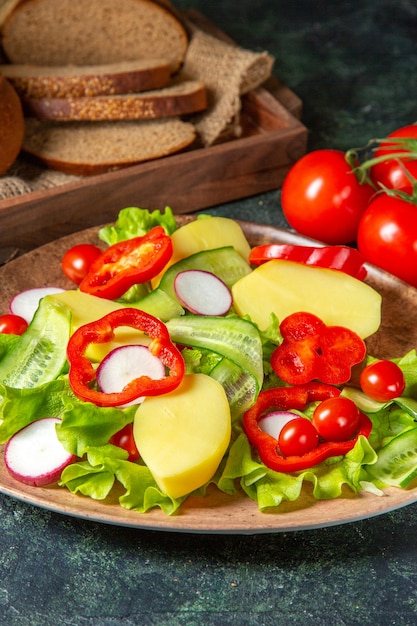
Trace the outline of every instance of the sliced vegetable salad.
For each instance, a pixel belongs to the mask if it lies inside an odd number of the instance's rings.
[[[324,253],[273,246],[251,249],[238,223],[230,219],[205,216],[179,228],[170,209],[151,212],[133,207],[122,210],[115,224],[100,229],[97,242],[102,252],[86,250],[91,260],[81,273],[74,270],[74,255],[65,255],[63,270],[73,277],[74,289],[18,293],[10,309],[23,318],[32,305],[20,335],[14,333],[18,325],[0,333],[0,442],[5,444],[5,463],[13,477],[33,485],[47,485],[54,481],[73,493],[103,501],[118,484],[120,506],[142,513],[159,506],[166,515],[174,514],[190,494],[204,496],[210,483],[232,497],[241,489],[263,511],[297,499],[306,485],[317,499],[337,498],[346,490],[381,495],[387,486],[406,488],[417,475],[417,353],[413,350],[401,358],[383,362],[366,353],[366,339],[379,329],[381,296],[363,281],[366,272],[356,250],[329,246]],[[44,452],[49,440],[56,456]]]

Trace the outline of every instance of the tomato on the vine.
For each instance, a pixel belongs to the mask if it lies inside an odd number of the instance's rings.
[[[67,278],[77,285],[79,285],[88,272],[92,264],[103,252],[96,246],[92,244],[78,244],[69,249],[64,255],[61,262],[63,271]]]
[[[22,335],[26,331],[28,327],[28,323],[25,319],[18,315],[12,314],[5,314],[0,316],[0,333],[5,334]]]
[[[358,249],[365,260],[389,272],[407,283],[417,287],[417,206],[403,199],[391,196],[382,192],[373,199],[364,213],[359,224],[357,240]]]
[[[319,436],[317,431],[309,420],[303,417],[296,417],[285,424],[281,430],[278,439],[278,445],[283,456],[301,456],[316,448],[319,442]]]
[[[127,424],[126,426],[116,433],[110,438],[110,443],[127,451],[129,455],[128,460],[131,461],[135,461],[140,458],[139,452],[138,452],[133,435],[133,424]]]
[[[374,154],[372,158],[378,158],[386,155],[387,159],[376,164],[371,167],[370,174],[372,180],[376,185],[381,184],[390,189],[397,189],[409,192],[412,192],[412,183],[407,175],[407,171],[412,177],[417,179],[417,163],[416,154],[414,154],[414,158],[410,160],[405,155],[400,158],[392,158],[393,155],[401,153],[407,152],[406,146],[400,142],[397,144],[390,142],[381,142]],[[386,137],[389,139],[397,139],[410,138],[417,142],[417,124],[412,124],[395,130]]]
[[[341,442],[352,438],[359,426],[360,418],[360,414],[358,409],[354,402],[348,398],[340,397],[329,398],[321,402],[315,409],[313,414],[312,423],[322,438],[327,441]]]
[[[359,381],[362,391],[371,398],[379,402],[387,402],[401,395],[405,388],[405,380],[403,372],[397,364],[388,360],[380,360],[372,363],[362,370]]]
[[[291,168],[284,181],[281,196],[282,210],[290,226],[303,235],[331,244],[346,244],[355,241],[360,218],[375,191],[370,185],[360,183],[345,158],[344,152],[331,149],[322,149],[306,154]]]

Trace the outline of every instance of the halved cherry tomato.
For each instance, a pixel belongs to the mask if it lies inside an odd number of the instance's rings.
[[[331,441],[338,442],[350,440],[358,429],[360,421],[360,414],[358,409],[354,402],[346,397],[329,398],[321,402],[316,408],[313,414],[312,423],[322,438],[326,441]]]
[[[281,430],[278,439],[278,445],[281,452],[284,456],[301,456],[309,452],[318,446],[319,440],[319,435],[316,429],[308,419],[303,417],[296,417],[288,422]]]
[[[361,216],[375,192],[370,185],[360,183],[348,164],[342,151],[327,149],[313,151],[304,156],[291,168],[284,181],[281,196],[282,210],[290,226],[303,235],[331,244],[346,244],[355,241],[358,224]]]
[[[359,381],[362,391],[371,398],[379,402],[387,402],[399,396],[401,396],[405,388],[405,380],[403,372],[397,364],[388,360],[379,360],[369,365],[362,370]]]
[[[101,255],[102,251],[96,246],[92,244],[77,244],[68,250],[64,255],[61,262],[63,271],[67,278],[77,285],[79,285],[88,272],[93,262]]]
[[[409,192],[412,192],[412,183],[408,177],[407,172],[417,179],[417,163],[416,154],[410,159],[405,156],[401,156],[401,158],[392,158],[392,155],[407,152],[407,145],[400,142],[397,144],[390,142],[381,142],[380,147],[374,152],[373,158],[378,158],[386,155],[387,159],[372,166],[370,173],[371,178],[377,186],[381,184],[390,189],[398,189]],[[417,142],[417,124],[411,124],[395,130],[386,137],[389,139],[397,139],[410,138]]]
[[[110,443],[127,451],[129,454],[128,460],[133,462],[140,458],[140,456],[135,443],[133,435],[133,424],[127,424],[126,426],[116,433],[110,438]]]
[[[365,260],[389,272],[417,288],[417,206],[401,198],[391,196],[385,193],[381,193],[372,200],[362,217],[359,224],[357,240],[358,248]]]
[[[21,335],[25,332],[28,327],[28,324],[26,320],[20,316],[12,314],[5,314],[0,316],[0,333],[6,334]]]

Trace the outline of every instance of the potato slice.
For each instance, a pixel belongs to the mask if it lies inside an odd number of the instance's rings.
[[[147,397],[137,410],[134,422],[134,439],[139,452],[161,490],[173,498],[184,496],[208,482],[214,474],[229,444],[231,429],[230,411],[225,392],[220,383],[204,374],[191,374],[185,376],[178,389],[163,396]]]
[[[303,311],[315,314],[328,325],[343,326],[352,330],[364,339],[377,331],[381,320],[381,295],[369,285],[338,270],[315,267],[287,260],[272,260],[256,268],[252,273],[236,282],[232,288],[234,306],[239,316],[248,315],[262,330],[268,326],[271,312],[275,313],[280,322],[289,315],[295,312]]]

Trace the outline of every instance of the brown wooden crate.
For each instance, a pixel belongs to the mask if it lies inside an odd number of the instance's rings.
[[[266,85],[242,97],[242,124],[244,131],[241,137],[207,148],[200,148],[101,175],[94,176],[46,190],[33,192],[20,196],[0,201],[0,258],[9,256],[11,250],[26,251],[65,235],[93,226],[114,221],[122,208],[132,206],[153,209],[169,205],[176,214],[188,213],[280,188],[290,166],[306,152],[307,130],[297,117],[301,114],[301,102],[294,93],[275,79],[271,79]]]

